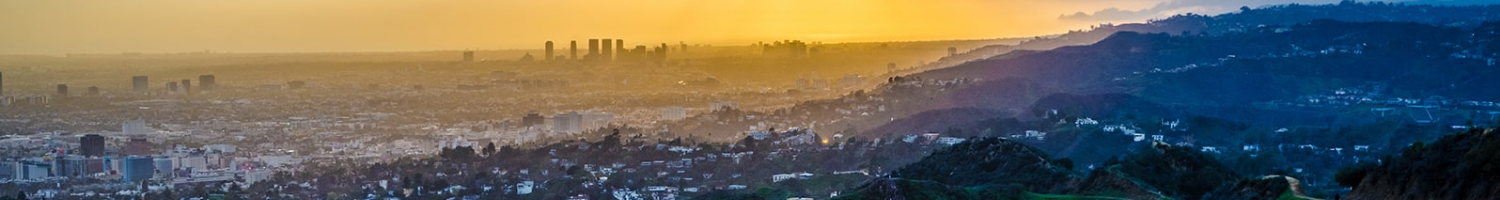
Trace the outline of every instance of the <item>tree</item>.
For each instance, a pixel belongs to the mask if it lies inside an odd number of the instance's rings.
[[[483,153],[485,156],[489,156],[494,153],[496,152],[496,148],[494,142],[490,142],[487,146],[483,148]]]
[[[753,150],[757,147],[755,139],[751,136],[747,136],[741,140],[740,144],[749,149]]]
[[[614,149],[618,147],[622,144],[621,142],[620,129],[613,129],[612,133],[604,138],[600,143],[601,148],[608,149]]]
[[[448,148],[443,148],[440,152],[439,156],[446,159],[462,161],[466,161],[470,159],[475,157],[475,150],[471,147],[466,146],[462,147]]]
[[[433,189],[438,190],[442,190],[447,188],[451,186],[451,185],[447,180],[443,179],[438,179],[432,183],[432,185]]]
[[[26,193],[23,191],[18,191],[18,193],[15,198],[15,199],[22,200],[26,200],[28,199]]]

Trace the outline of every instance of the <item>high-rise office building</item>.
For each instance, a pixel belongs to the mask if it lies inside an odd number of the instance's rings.
[[[634,49],[629,52],[631,52],[631,56],[630,61],[634,62],[638,62],[645,61],[648,56],[648,51],[645,45],[638,45],[633,48]]]
[[[68,97],[69,95],[68,86],[65,84],[58,84],[56,87],[56,91],[57,95],[59,98]]]
[[[666,53],[667,49],[666,44],[661,44],[661,53],[658,53],[657,56],[657,62],[660,63],[666,63]]]
[[[602,40],[601,57],[598,59],[605,62],[613,61],[613,40],[606,38]]]
[[[463,54],[463,61],[466,62],[472,62],[474,59],[474,52],[472,51],[464,51]]]
[[[213,75],[200,75],[198,81],[200,85],[200,91],[204,91],[217,90],[218,86],[215,81],[215,76]]]
[[[545,122],[545,117],[540,115],[536,111],[532,111],[522,118],[522,127],[542,126]]]
[[[3,76],[3,72],[0,72],[0,96],[4,96],[4,87],[3,80],[4,80]]]
[[[557,114],[553,116],[553,127],[552,131],[555,132],[566,133],[570,134],[575,133],[579,133],[582,131],[583,119],[583,115],[576,112],[571,112],[567,113]]]
[[[182,91],[185,93],[190,93],[192,92],[191,88],[192,89],[191,79],[184,79],[180,80],[182,88]]]
[[[668,121],[685,119],[687,115],[686,114],[686,109],[682,107],[674,106],[661,109],[659,119],[662,120]]]
[[[168,94],[169,93],[179,93],[178,89],[178,82],[172,81],[168,82],[167,82],[166,86]]]
[[[599,53],[600,53],[598,49],[599,45],[599,40],[597,39],[588,39],[589,43],[588,54],[585,55],[585,60],[592,60],[597,59]]]
[[[545,56],[544,60],[549,61],[553,61],[554,54],[553,53],[553,46],[554,46],[552,41],[546,41],[545,45],[545,49],[544,52]]]
[[[133,76],[132,81],[133,91],[138,95],[143,95],[149,92],[148,80],[148,76]]]
[[[581,114],[581,120],[579,132],[607,127],[614,122],[614,115],[606,112],[586,112]]]
[[[104,156],[105,150],[105,139],[103,136],[96,134],[88,134],[81,137],[79,142],[80,146],[80,153],[84,156],[93,157],[97,157]]]
[[[99,88],[96,86],[91,86],[87,88],[87,95],[90,96],[97,96],[101,93],[99,93]]]
[[[173,159],[166,157],[157,157],[153,159],[154,170],[156,173],[156,177],[169,180],[175,177],[175,173],[176,171],[173,164]]]
[[[574,61],[578,60],[578,56],[577,43],[575,39],[574,41],[570,41],[570,60],[574,60]]]
[[[76,177],[86,175],[87,160],[84,156],[74,155],[67,155],[60,158],[54,158],[57,166],[56,168],[55,175],[65,177]]]
[[[147,156],[152,154],[151,147],[151,143],[147,139],[142,136],[131,136],[130,140],[126,144],[123,150],[125,155],[138,156]]]
[[[616,52],[615,60],[623,60],[628,54],[627,48],[623,42],[623,39],[616,39],[614,44],[616,48],[615,52]]]
[[[137,119],[135,120],[129,120],[123,121],[121,125],[123,134],[136,135],[142,134],[146,134],[148,130],[144,121],[145,120]]]
[[[124,158],[121,163],[122,179],[123,181],[128,182],[143,181],[149,179],[154,176],[155,168],[154,163],[151,157],[141,156],[130,156]]]

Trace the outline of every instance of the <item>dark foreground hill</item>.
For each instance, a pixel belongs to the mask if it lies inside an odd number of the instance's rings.
[[[1050,198],[1107,199],[1199,199],[1210,197],[1249,199],[1262,199],[1286,195],[1290,197],[1302,196],[1293,177],[1273,176],[1250,179],[1232,171],[1211,157],[1188,147],[1181,147],[1158,143],[1132,154],[1124,154],[1122,158],[1109,161],[1103,168],[1094,170],[1082,178],[1069,159],[1055,159],[1033,147],[1021,143],[995,138],[974,138],[945,150],[937,151],[919,161],[896,170],[888,177],[874,179],[841,195],[836,199],[1027,199]]]
[[[1338,177],[1343,184],[1357,183],[1349,195],[1349,199],[1489,199],[1500,198],[1500,184],[1494,181],[1500,179],[1500,134],[1493,129],[1474,129],[1463,133],[1446,136],[1430,144],[1416,143],[1412,145],[1398,156],[1390,157],[1382,163],[1375,165],[1366,165],[1342,170]]]

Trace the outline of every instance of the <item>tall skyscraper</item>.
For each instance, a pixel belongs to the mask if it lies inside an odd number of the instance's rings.
[[[578,60],[578,56],[577,43],[575,39],[574,41],[570,41],[570,60],[574,60],[574,61]]]
[[[87,95],[90,96],[97,96],[101,93],[99,93],[99,88],[96,86],[91,86],[87,88]]]
[[[574,133],[578,133],[582,131],[583,115],[576,112],[571,112],[567,113],[563,113],[554,115],[553,120],[553,127],[552,131],[555,132],[566,133],[570,134]]]
[[[169,81],[166,85],[167,91],[169,93],[179,93],[178,89],[178,82],[173,81]]]
[[[3,81],[4,80],[3,76],[3,72],[0,72],[0,96],[4,96],[4,92]]]
[[[553,61],[554,57],[553,50],[553,42],[551,41],[546,41],[545,46],[545,56],[544,60],[549,61]]]
[[[585,55],[585,59],[588,60],[592,60],[597,59],[598,54],[600,53],[598,49],[599,45],[599,40],[597,39],[589,39],[589,43],[588,54]]]
[[[148,76],[134,76],[132,79],[133,91],[138,95],[143,95],[149,92],[148,80]]]
[[[145,120],[138,119],[134,120],[129,120],[123,121],[121,125],[123,134],[133,135],[146,134],[148,130],[144,121]]]
[[[674,106],[661,109],[660,120],[668,120],[666,121],[686,119],[686,113],[686,109],[682,107]]]
[[[184,79],[180,80],[182,87],[182,91],[185,93],[192,93],[192,90],[191,79]]]
[[[87,134],[87,135],[80,137],[80,152],[83,156],[94,157],[99,157],[104,156],[105,150],[105,139],[103,136],[96,134]]]
[[[216,90],[219,88],[218,87],[215,81],[215,76],[213,75],[200,75],[199,77],[200,91],[205,91]]]
[[[615,41],[615,45],[616,49],[615,51],[617,55],[615,57],[616,60],[624,60],[627,55],[628,55],[628,50],[625,48],[627,48],[623,42],[623,39],[617,39]]]
[[[472,62],[474,59],[474,52],[472,51],[464,51],[463,54],[463,61],[466,62]]]
[[[613,61],[613,40],[606,38],[602,40],[601,57],[598,59],[605,62]]]
[[[522,119],[522,127],[542,126],[545,122],[545,117],[540,115],[536,111],[532,111],[525,115]]]
[[[68,86],[65,84],[58,84],[56,87],[56,92],[58,97],[62,98],[70,96],[69,95]]]
[[[154,176],[155,168],[152,157],[144,156],[129,156],[123,158],[121,165],[121,180],[128,182],[144,181]]]

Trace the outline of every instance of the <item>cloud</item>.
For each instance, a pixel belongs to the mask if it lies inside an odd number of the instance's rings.
[[[1220,0],[1167,0],[1148,8],[1137,10],[1128,10],[1116,8],[1109,8],[1088,13],[1082,11],[1072,14],[1065,14],[1058,18],[1065,20],[1094,21],[1137,21],[1163,18],[1178,14],[1190,13],[1205,14],[1218,14],[1236,11],[1241,7],[1256,7],[1268,5],[1296,3],[1307,4],[1320,4],[1337,3],[1337,0]],[[1446,0],[1425,0],[1429,1],[1448,1]]]

